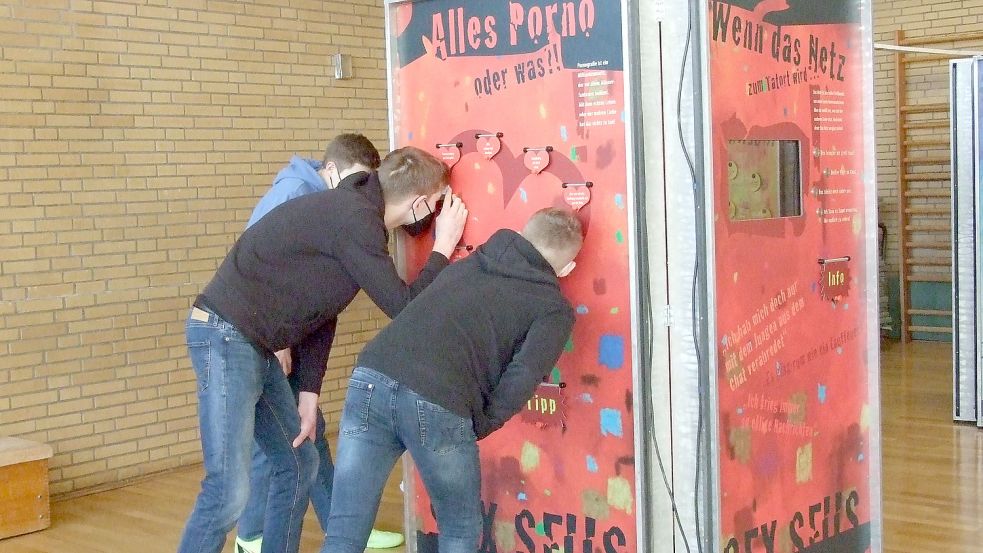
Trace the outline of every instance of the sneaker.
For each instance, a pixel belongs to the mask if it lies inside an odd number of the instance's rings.
[[[390,532],[372,529],[366,547],[372,549],[384,549],[393,548],[403,544],[404,538],[402,534],[394,532]]]
[[[249,541],[243,539],[237,536],[235,542],[235,549],[236,553],[261,553],[262,538],[261,536]]]

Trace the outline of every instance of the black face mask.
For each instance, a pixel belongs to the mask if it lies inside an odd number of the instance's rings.
[[[419,219],[416,218],[415,211],[413,211],[414,223],[403,225],[401,226],[410,236],[415,237],[422,234],[427,231],[430,227],[436,214],[433,210],[431,210],[426,200],[424,201],[429,213],[425,216]]]

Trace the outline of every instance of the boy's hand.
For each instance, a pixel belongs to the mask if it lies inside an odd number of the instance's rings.
[[[285,376],[289,376],[292,371],[292,360],[290,348],[286,348],[275,352],[275,356],[277,359]]]
[[[303,444],[304,440],[309,439],[313,442],[315,440],[316,426],[316,414],[318,403],[318,394],[311,392],[300,391],[299,395],[298,404],[298,410],[300,418],[300,433],[295,439],[292,444],[294,448],[298,447]]]
[[[436,217],[435,228],[435,238],[433,251],[440,253],[449,259],[452,255],[461,238],[467,219],[468,212],[460,198],[452,193],[445,198],[441,213]]]

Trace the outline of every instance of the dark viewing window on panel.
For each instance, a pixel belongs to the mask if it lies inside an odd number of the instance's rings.
[[[800,156],[800,142],[796,140],[728,140],[727,153],[729,218],[734,221],[768,219],[802,216],[802,186]]]

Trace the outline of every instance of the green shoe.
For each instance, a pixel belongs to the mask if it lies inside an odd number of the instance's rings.
[[[235,549],[236,553],[261,553],[262,536],[256,538],[248,541],[237,536],[235,542]]]
[[[372,529],[366,547],[372,549],[384,549],[393,548],[403,544],[404,538],[402,534],[394,532],[390,532],[374,529]]]

